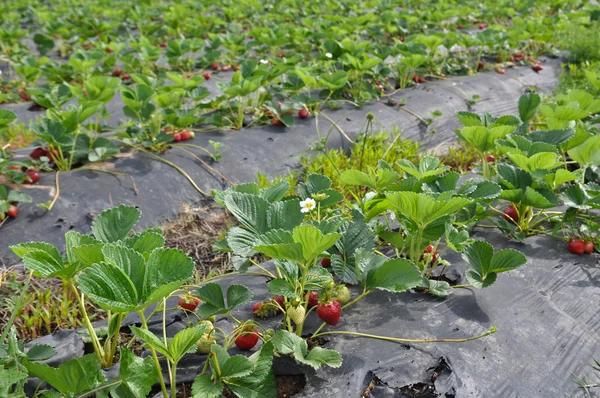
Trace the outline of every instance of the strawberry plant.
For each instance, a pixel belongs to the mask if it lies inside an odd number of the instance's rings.
[[[8,191],[4,185],[0,185],[0,226],[5,222],[7,218],[16,218],[19,212],[17,205],[19,203],[31,203],[32,199],[30,196],[25,194],[20,191],[12,189],[13,190]]]

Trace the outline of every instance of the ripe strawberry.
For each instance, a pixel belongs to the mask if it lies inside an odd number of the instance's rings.
[[[412,79],[414,83],[419,83],[419,77],[418,75],[414,75]]]
[[[219,66],[217,62],[213,62],[212,65],[212,69],[214,70],[218,70],[219,68]]]
[[[209,72],[205,72],[203,75],[203,76],[205,80],[209,80],[211,77],[210,73]]]
[[[303,109],[299,110],[298,115],[301,119],[305,119],[309,117],[309,113],[307,109],[305,108],[301,108]]]
[[[12,217],[17,217],[19,211],[18,210],[17,206],[11,204],[10,207],[10,208],[6,213],[7,216]]]
[[[305,308],[301,305],[296,306],[298,307],[289,307],[286,312],[289,318],[296,324],[300,324],[304,323],[304,318],[306,314]]]
[[[279,119],[273,119],[272,121],[272,125],[273,125],[277,126],[282,124],[281,120]]]
[[[584,248],[584,252],[587,254],[592,254],[594,251],[594,246],[593,242],[589,241],[585,241],[583,242]]]
[[[537,64],[536,62],[536,64],[532,66],[532,69],[537,72],[541,71],[542,69],[543,71],[543,67],[539,64],[539,60]]]
[[[174,133],[173,135],[175,143],[176,142],[178,142],[182,140],[181,134],[179,133]]]
[[[479,61],[477,65],[477,70],[479,71],[484,69],[485,68],[485,64],[481,61]]]
[[[511,222],[515,222],[515,223],[519,221],[519,217],[517,209],[513,206],[512,205],[505,209],[504,214],[504,219]]]
[[[456,27],[457,29],[462,30],[464,28],[462,24],[457,24]]]
[[[130,76],[129,75],[125,73],[126,74],[122,74],[121,76],[121,80],[126,80],[130,79]]]
[[[482,23],[480,24],[479,25],[479,29],[482,30],[488,27],[488,24],[486,23]]]
[[[115,69],[112,73],[113,76],[118,77],[122,75],[122,71],[119,69]]]
[[[37,170],[33,169],[30,168],[25,171],[25,173],[29,178],[29,180],[27,180],[23,183],[27,184],[31,184],[36,182],[40,180],[40,174]]]
[[[280,58],[283,58],[284,56],[284,54],[280,52],[281,53],[279,53],[276,55]]]
[[[228,65],[224,65],[221,67],[221,71],[225,72],[228,71],[230,70],[228,69],[230,69]]]
[[[418,79],[418,83],[424,83],[425,81],[425,80],[424,76],[419,76]]]
[[[21,166],[17,165],[11,165],[7,167],[9,168],[7,169],[14,170],[21,170]]]
[[[271,311],[268,304],[264,302],[255,302],[252,308],[252,311],[255,316],[259,318],[266,318],[270,316],[271,315]]]
[[[515,60],[517,60],[521,61],[525,59],[525,55],[521,53],[515,53],[514,56]]]
[[[200,301],[199,299],[195,297],[185,296],[181,297],[178,303],[178,306],[185,310],[190,311],[195,311]]]
[[[190,133],[190,132],[186,130],[182,130],[180,133],[180,137],[181,141],[186,141],[190,139],[191,138]]]
[[[236,65],[232,65],[231,67],[234,71],[238,71],[240,70],[240,66]]]
[[[332,326],[336,326],[339,322],[341,315],[341,305],[337,300],[333,300],[332,302],[319,304],[317,308],[317,314],[321,320],[328,324]]]
[[[333,299],[334,299],[341,303],[345,303],[349,301],[351,297],[351,295],[350,291],[347,286],[343,285],[338,285],[335,289],[333,295]]]
[[[160,43],[160,47],[165,48],[167,47],[167,43],[163,41],[163,42]]]
[[[278,303],[281,307],[284,307],[284,297],[280,295],[276,295],[271,298]]]
[[[568,251],[573,254],[582,255],[585,251],[585,247],[584,243],[581,239],[575,238],[573,238],[569,240],[568,245]]]
[[[46,157],[48,156],[48,152],[46,148],[42,147],[37,147],[30,153],[29,157],[32,159],[40,159],[40,158],[45,156]]]
[[[492,155],[487,155],[486,157],[486,161],[489,163],[494,163],[495,161],[495,157]]]
[[[423,253],[425,254],[428,253],[432,253],[433,251],[433,257],[432,255],[431,261],[435,263],[435,262],[437,258],[438,252],[433,245],[432,246],[431,244],[427,246]]]
[[[249,350],[253,348],[257,343],[259,339],[259,333],[257,329],[255,329],[251,332],[249,331],[245,331],[236,335],[235,344],[239,349],[244,350]]]
[[[314,291],[312,291],[309,293],[308,302],[308,308],[312,308],[317,306],[318,304],[319,295],[318,292]]]
[[[331,259],[329,258],[323,258],[321,261],[321,266],[325,268],[330,268],[331,266]]]

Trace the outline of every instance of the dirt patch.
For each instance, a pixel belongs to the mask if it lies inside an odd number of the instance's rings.
[[[166,240],[165,246],[182,250],[196,262],[196,280],[200,280],[212,273],[220,274],[231,270],[231,253],[213,252],[213,245],[222,238],[229,227],[234,224],[235,219],[222,208],[216,204],[212,203],[198,203],[184,206],[177,216],[162,227]]]
[[[277,398],[286,398],[294,396],[303,390],[306,385],[306,375],[276,375],[275,378],[277,389]],[[185,384],[180,387],[176,398],[192,398],[192,388],[190,384]],[[221,396],[228,398],[235,398],[236,396],[226,387]]]

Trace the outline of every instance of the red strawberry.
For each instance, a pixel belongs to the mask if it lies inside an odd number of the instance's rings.
[[[186,141],[190,139],[191,137],[190,132],[186,130],[182,130],[180,134],[180,137],[181,141]]]
[[[457,29],[462,30],[464,28],[462,24],[457,24],[456,27]]]
[[[224,65],[221,67],[221,71],[225,72],[228,71],[230,70],[228,69],[230,69],[228,65]]]
[[[112,73],[113,76],[118,77],[122,75],[122,71],[119,69],[115,69]]]
[[[532,69],[537,72],[541,71],[542,69],[543,71],[543,67],[539,64],[539,60],[537,64],[536,62],[536,64],[532,66]]]
[[[271,311],[266,303],[262,302],[257,302],[253,305],[252,310],[253,314],[257,317],[262,318],[266,318],[270,316],[271,315]]]
[[[7,169],[14,170],[21,170],[21,166],[17,165],[11,165],[7,167],[9,168]]]
[[[432,260],[431,261],[435,263],[435,262],[437,258],[438,252],[433,245],[431,245],[431,244],[427,246],[423,253],[431,253],[433,252]]]
[[[412,79],[414,83],[419,83],[419,76],[415,75],[414,75]]]
[[[160,47],[165,48],[167,47],[167,43],[163,41],[163,42],[160,43]]]
[[[482,30],[488,27],[488,24],[486,23],[482,23],[480,24],[479,25],[479,29]]]
[[[239,349],[244,350],[249,350],[253,348],[257,343],[259,339],[259,333],[257,329],[255,329],[251,332],[247,331],[236,335],[235,344]]]
[[[332,302],[319,304],[317,308],[317,314],[321,320],[328,324],[332,326],[336,326],[339,322],[341,315],[341,305],[337,300],[333,300]]]
[[[309,113],[307,109],[306,108],[302,108],[298,113],[298,115],[301,119],[305,119],[309,117]]]
[[[495,161],[495,157],[492,155],[487,155],[486,157],[486,161],[489,163],[494,163]]]
[[[37,170],[33,169],[30,168],[25,171],[25,174],[29,177],[30,181],[28,180],[27,180],[23,183],[27,184],[31,184],[36,182],[40,180],[40,174]]]
[[[209,72],[205,72],[203,75],[203,76],[205,80],[209,80],[211,77],[210,73]]]
[[[232,65],[231,67],[234,71],[238,71],[240,70],[240,66],[236,65]]]
[[[122,74],[121,77],[122,80],[126,80],[130,79],[130,76],[129,75],[125,73],[126,74]]]
[[[181,134],[179,133],[174,133],[173,135],[175,143],[176,142],[178,142],[182,140]]]
[[[587,254],[592,254],[594,251],[594,246],[593,242],[589,241],[585,241],[583,242],[584,248],[584,252]]]
[[[10,209],[6,212],[7,216],[12,217],[17,217],[19,211],[18,210],[17,206],[11,204],[10,207]]]
[[[506,73],[505,69],[500,66],[497,66],[495,69],[496,72],[500,74],[504,74]]]
[[[573,238],[569,240],[568,245],[568,251],[573,254],[582,255],[585,251],[585,246],[584,242],[580,239],[576,238]]]
[[[325,268],[327,268],[331,267],[331,259],[329,258],[323,258],[321,261],[321,266]]]
[[[280,52],[281,53],[279,53],[276,55],[280,58],[283,58],[284,56],[284,54]]]
[[[48,156],[48,152],[46,148],[42,147],[37,147],[30,153],[29,157],[32,159],[39,159],[44,156],[46,157]]]
[[[508,221],[514,222],[518,222],[519,220],[519,216],[517,210],[514,206],[513,207],[512,205],[505,209],[504,214],[504,219]]]
[[[181,297],[178,303],[178,306],[185,310],[190,311],[195,311],[200,301],[199,299],[195,297],[185,296],[186,297]]]
[[[282,124],[281,120],[279,119],[273,119],[272,121],[272,125],[273,125],[277,126]]]
[[[481,61],[479,61],[477,65],[477,70],[479,71],[484,69],[485,68],[485,64]]]
[[[272,299],[278,303],[281,307],[285,308],[284,297],[279,295],[274,295]]]
[[[218,70],[219,68],[219,66],[217,62],[213,62],[212,65],[212,69],[214,70]]]
[[[309,295],[308,302],[308,308],[312,308],[317,306],[318,304],[318,300],[319,296],[318,292],[314,291],[311,291]]]
[[[425,80],[424,76],[419,76],[418,79],[418,83],[424,83],[425,81]]]

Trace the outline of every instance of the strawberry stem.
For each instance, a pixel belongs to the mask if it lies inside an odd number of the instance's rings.
[[[403,343],[459,343],[466,342],[482,338],[492,334],[497,331],[496,327],[491,327],[488,331],[484,333],[477,336],[472,337],[463,339],[433,339],[429,340],[425,339],[412,339],[396,338],[392,337],[368,334],[356,332],[344,331],[333,331],[313,334],[312,338],[320,336],[335,334],[348,335],[360,337],[364,337],[394,342]]]

